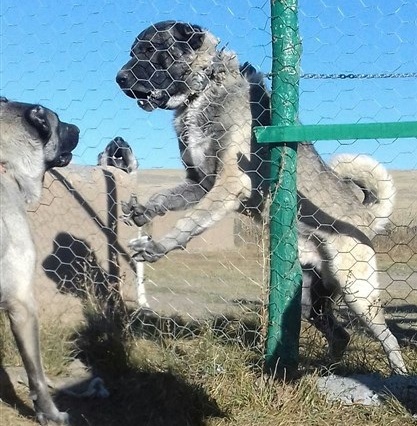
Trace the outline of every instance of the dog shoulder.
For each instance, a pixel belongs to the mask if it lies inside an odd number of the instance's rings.
[[[1,175],[0,180],[0,252],[0,258],[5,254],[10,242],[15,234],[16,230],[27,234],[28,227],[27,226],[25,200],[17,182],[9,176]]]
[[[32,203],[38,201],[41,196],[42,188],[42,178],[44,171],[42,166],[37,167],[32,161],[30,165],[25,165],[23,161],[18,161],[21,159],[16,159],[16,161],[7,163],[7,171],[2,176],[3,184],[15,188],[26,203]]]

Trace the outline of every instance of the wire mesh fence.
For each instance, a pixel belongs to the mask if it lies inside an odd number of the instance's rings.
[[[271,240],[269,235],[268,198],[270,155],[267,145],[256,144],[251,126],[269,126],[269,93],[272,63],[270,2],[165,1],[89,4],[34,1],[22,8],[10,1],[2,0],[1,95],[11,99],[44,104],[81,129],[80,141],[70,166],[46,174],[41,202],[31,206],[29,216],[38,253],[36,283],[42,323],[57,319],[72,326],[88,320],[92,299],[115,324],[119,320],[143,339],[166,338],[176,342],[209,334],[222,342],[254,351],[259,365],[263,364],[268,315]],[[404,372],[396,344],[397,339],[408,371],[416,372],[417,288],[417,197],[413,188],[417,162],[415,137],[329,140],[299,145],[298,214],[305,219],[298,224],[299,250],[304,272],[303,295],[304,319],[301,326],[300,359],[302,369],[329,367],[346,372]],[[416,6],[412,0],[393,1],[311,2],[299,0],[298,18],[302,45],[298,120],[304,124],[403,122],[416,121]],[[389,329],[384,328],[379,307],[383,308]],[[280,93],[281,103],[292,102],[285,93]],[[280,330],[285,335],[291,327]]]

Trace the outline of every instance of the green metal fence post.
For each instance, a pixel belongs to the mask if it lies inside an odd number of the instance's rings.
[[[301,317],[301,290],[302,278],[298,261],[297,242],[297,225],[296,220],[297,206],[296,183],[296,160],[297,144],[285,142],[271,146],[272,163],[271,170],[272,181],[271,192],[272,196],[270,214],[270,249],[271,261],[269,307],[268,333],[266,343],[265,364],[267,372],[280,374],[284,371],[290,373],[298,368],[299,340]],[[272,49],[273,53],[272,78],[272,126],[294,125],[298,117],[299,85],[299,64],[301,52],[301,44],[298,31],[298,0],[271,0]]]
[[[268,327],[265,352],[265,366],[268,373],[294,372],[298,368],[300,326],[301,322],[301,305],[302,275],[298,260],[297,239],[297,204],[296,177],[297,141],[359,139],[404,138],[417,136],[417,121],[380,123],[331,124],[325,125],[301,125],[298,121],[299,85],[299,64],[301,52],[297,15],[298,9],[298,0],[271,0],[271,18],[273,62],[272,67],[272,94],[271,101],[272,121],[271,126],[255,127],[254,131],[258,142],[271,144],[271,198],[270,221],[270,279],[268,321]]]

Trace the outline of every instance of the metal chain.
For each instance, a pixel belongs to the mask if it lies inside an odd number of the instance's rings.
[[[407,73],[389,73],[367,74],[355,74],[351,73],[347,74],[342,73],[338,74],[323,74],[309,73],[305,73],[300,76],[303,79],[372,79],[395,78],[402,78],[400,79],[409,78],[417,78],[417,72],[411,72]]]
[[[409,72],[407,73],[389,73],[367,74],[355,74],[351,73],[347,74],[346,73],[332,74],[310,73],[304,73],[300,75],[301,79],[359,79],[375,79],[398,78],[402,79],[411,78],[417,78],[417,72]],[[272,72],[265,75],[268,79],[272,78]]]

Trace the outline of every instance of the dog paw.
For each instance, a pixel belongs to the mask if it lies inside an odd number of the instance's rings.
[[[131,240],[128,245],[130,249],[131,249],[136,253],[132,256],[135,261],[142,262],[140,261],[154,262],[161,258],[165,253],[166,251],[164,247],[147,236],[144,236],[137,239]]]
[[[146,215],[147,210],[145,206],[141,205],[138,201],[136,195],[131,195],[129,202],[121,201],[121,207],[124,214],[120,217],[127,225],[132,225],[132,221],[136,226],[141,227],[150,221],[152,218]]]

